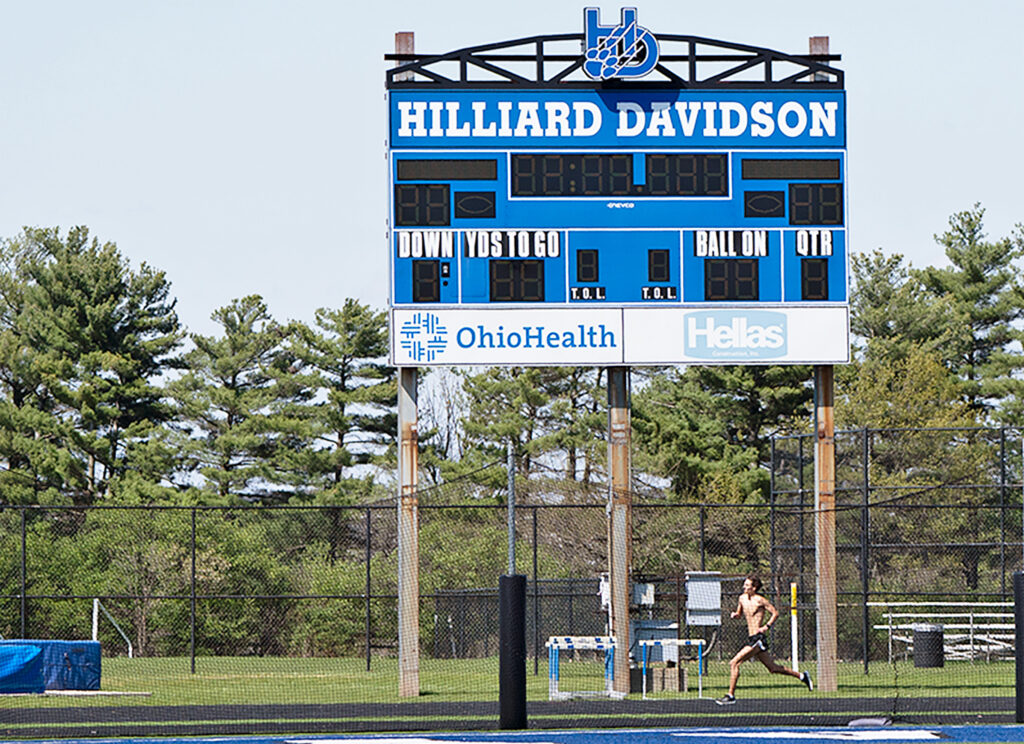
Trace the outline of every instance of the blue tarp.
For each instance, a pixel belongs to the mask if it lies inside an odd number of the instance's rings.
[[[0,644],[0,693],[43,693],[45,689],[43,666],[42,650],[39,646],[10,643]]]
[[[0,654],[6,648],[14,646],[31,646],[41,650],[40,657],[44,687],[48,690],[100,690],[101,654],[99,641],[15,640],[10,641],[0,641]]]

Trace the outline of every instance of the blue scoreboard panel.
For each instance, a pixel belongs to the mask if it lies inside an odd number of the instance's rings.
[[[395,330],[392,357],[399,364],[713,363],[842,362],[848,358],[848,269],[845,102],[842,90],[435,90],[390,90],[389,188],[390,300]]]

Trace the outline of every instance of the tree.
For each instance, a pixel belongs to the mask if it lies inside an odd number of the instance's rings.
[[[59,491],[79,505],[110,494],[117,479],[138,468],[152,465],[152,458],[140,455],[171,415],[156,380],[177,364],[176,353],[183,335],[165,275],[143,264],[137,271],[132,270],[113,243],[99,243],[81,226],[62,236],[58,229],[26,229],[21,239],[7,244],[8,269],[1,284],[5,304],[0,342],[7,396],[0,418],[8,432],[5,440],[9,462],[36,494]],[[148,472],[158,481],[163,473]]]
[[[529,475],[533,468],[534,458],[543,448],[537,440],[544,434],[544,421],[549,398],[540,385],[541,368],[493,367],[477,374],[466,374],[462,385],[469,405],[463,423],[466,441],[466,455],[458,465],[456,472],[474,470],[487,462],[504,459],[508,442],[512,441],[517,468],[522,475]]]
[[[668,480],[670,489],[677,498],[697,499],[702,485],[708,477],[721,470],[750,473],[757,463],[757,450],[743,445],[730,438],[727,421],[723,415],[724,401],[717,399],[701,385],[696,375],[675,369],[670,369],[653,377],[645,387],[633,396],[634,462],[637,469]],[[745,482],[746,490],[760,489],[759,478]]]
[[[451,368],[428,369],[428,375],[418,391],[419,441],[421,446],[420,468],[434,485],[440,484],[452,469],[452,464],[460,462],[465,452],[466,438],[463,424],[465,413],[468,408],[468,400],[463,388],[463,375]]]
[[[836,377],[836,428],[849,430],[866,428],[893,429],[916,427],[963,427],[976,425],[971,408],[959,398],[959,387],[957,377],[946,368],[936,352],[913,345],[907,347],[906,357],[894,361],[883,358],[872,358],[841,367]]]
[[[766,491],[768,484],[767,472],[758,465],[769,460],[771,436],[797,428],[808,415],[812,391],[808,383],[810,375],[806,367],[723,366],[719,367],[692,367],[683,371],[673,370],[658,374],[634,396],[634,425],[639,453],[638,465],[655,475],[669,479],[676,496],[696,497],[708,477],[725,471],[737,474],[739,490],[747,494]]]
[[[932,582],[948,583],[950,577],[963,574],[967,588],[978,589],[980,554],[973,545],[991,539],[990,518],[997,513],[994,509],[937,510],[925,508],[935,504],[993,507],[999,504],[999,489],[963,489],[964,485],[999,481],[990,471],[993,445],[985,430],[974,429],[977,411],[962,399],[960,381],[935,352],[911,346],[905,358],[899,360],[869,359],[846,368],[837,377],[836,416],[838,429],[863,429],[870,460],[867,466],[872,486],[872,504],[879,507],[889,502],[914,505],[917,509],[872,509],[871,530],[877,542],[893,544],[907,543],[964,544],[921,556],[894,555],[882,550],[874,557],[874,571],[891,583],[884,588],[895,591],[904,586],[899,577],[907,574],[931,576]]]
[[[265,500],[283,500],[309,492],[305,473],[311,461],[313,427],[308,416],[297,406],[308,402],[313,395],[312,380],[300,374],[296,360],[284,345],[290,331],[272,319],[262,298],[251,294],[213,312],[212,317],[223,329],[222,337],[191,336],[196,348],[186,356],[187,372],[167,388],[177,403],[180,418],[190,435],[184,443],[191,466],[205,481],[204,489],[222,500],[232,497]]]
[[[584,480],[589,479],[604,447],[605,411],[597,394],[600,371],[588,368],[547,367],[533,368],[489,368],[482,373],[466,375],[463,388],[469,406],[463,424],[467,445],[466,465],[478,466],[484,458],[503,459],[508,441],[513,443],[518,471],[525,476],[535,474],[539,467],[562,469],[569,479],[575,479],[580,471]]]
[[[559,368],[562,374],[554,376],[551,380],[551,440],[560,453],[564,453],[566,480],[579,480],[585,485],[590,483],[597,467],[604,463],[607,453],[607,410],[606,395],[602,382],[604,369],[588,367]]]
[[[396,441],[397,413],[397,390],[394,370],[384,363],[388,346],[386,315],[352,299],[347,299],[340,310],[320,309],[316,311],[314,327],[296,323],[291,351],[323,395],[312,407],[317,446],[310,460],[312,487],[333,494],[334,500],[354,490],[365,490],[365,481],[361,479],[356,483],[346,474],[354,465],[373,463],[385,449]]]
[[[852,256],[851,330],[861,343],[861,355],[868,358],[895,362],[907,358],[913,349],[931,350],[942,354],[956,335],[955,317],[950,302],[944,298],[936,298],[923,284],[919,274],[904,266],[904,257],[899,254],[887,256],[877,249],[870,254],[856,254]]]
[[[996,416],[1009,421],[1019,421],[1024,413],[1024,382],[1018,376],[1024,365],[1019,348],[1024,336],[1019,324],[1024,317],[1024,289],[1014,262],[1024,256],[1024,227],[1017,225],[1014,235],[991,242],[986,240],[983,225],[984,209],[977,203],[972,209],[956,213],[950,217],[947,231],[936,236],[952,266],[945,268],[928,267],[918,274],[923,285],[935,298],[944,298],[950,302],[958,331],[950,337],[948,359],[962,382],[962,398],[975,410],[986,413],[995,410]]]

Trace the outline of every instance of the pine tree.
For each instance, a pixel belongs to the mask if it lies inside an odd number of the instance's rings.
[[[175,354],[183,337],[166,276],[144,264],[136,271],[132,270],[113,243],[99,243],[81,226],[62,236],[57,229],[28,229],[13,250],[11,269],[6,275],[4,293],[8,301],[2,340],[8,397],[5,416],[13,458],[35,490],[58,491],[79,505],[109,495],[117,480],[151,458],[141,455],[172,413],[164,403],[157,378],[177,363]]]
[[[924,286],[935,298],[947,300],[952,308],[956,332],[951,335],[946,356],[962,382],[962,398],[977,412],[995,411],[995,416],[1008,422],[1022,421],[1024,394],[1024,383],[1018,375],[1024,366],[1019,350],[1024,334],[1018,325],[1024,317],[1024,289],[1014,262],[1024,256],[1024,229],[1019,224],[1012,236],[993,241],[986,241],[983,223],[984,209],[978,203],[971,209],[950,216],[947,232],[936,236],[951,264],[945,268],[928,267],[918,274]]]
[[[604,459],[605,449],[606,408],[601,397],[600,371],[594,368],[576,367],[492,368],[464,378],[463,392],[469,405],[463,424],[467,454],[464,467],[476,467],[484,462],[504,459],[507,443],[512,441],[519,474],[528,476],[543,472],[562,472],[568,480],[589,481]]]
[[[747,496],[766,493],[768,485],[767,471],[761,465],[769,461],[771,436],[800,428],[808,418],[813,394],[810,370],[802,366],[713,366],[658,372],[634,397],[634,427],[638,449],[637,467],[655,475],[668,478],[676,495],[694,498],[715,478],[731,473],[738,488]]]
[[[187,372],[168,386],[177,403],[181,422],[191,434],[185,442],[191,468],[205,480],[204,490],[223,501],[233,498],[262,501],[282,501],[309,493],[306,476],[313,428],[300,407],[312,397],[311,381],[299,373],[295,358],[284,347],[290,330],[273,320],[262,298],[252,295],[233,301],[211,315],[224,331],[220,337],[192,335],[195,349],[186,356]]]
[[[316,433],[316,450],[310,461],[310,475],[313,486],[334,501],[367,491],[368,480],[350,477],[353,466],[377,462],[395,441],[397,423],[395,370],[384,363],[388,343],[386,314],[348,298],[340,310],[320,308],[316,311],[314,327],[297,323],[292,351],[321,394],[312,408]]]
[[[869,254],[855,254],[852,258],[851,329],[859,344],[861,357],[895,362],[904,359],[915,349],[932,350],[942,355],[955,337],[956,329],[951,303],[946,298],[936,298],[923,285],[919,273],[911,270],[904,263],[904,256],[897,254],[887,256],[877,249]]]

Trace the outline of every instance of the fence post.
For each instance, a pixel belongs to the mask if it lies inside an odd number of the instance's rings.
[[[21,507],[21,547],[20,606],[20,616],[21,632],[20,637],[24,640],[27,636],[27,529],[26,525],[27,517],[27,507]]]
[[[706,568],[705,541],[705,508],[703,504],[699,508],[699,539],[700,543],[699,547],[700,557],[700,570],[705,572]]]
[[[372,509],[366,508],[365,563],[366,567],[365,576],[365,637],[366,659],[366,672],[371,671],[371,570],[370,565],[372,553],[371,547],[372,533],[371,527]]]
[[[869,470],[870,450],[870,433],[866,426],[862,433],[862,474],[863,478],[862,489],[861,542],[862,619],[862,646],[864,675],[869,674],[869,615],[868,608],[869,586],[869,510],[870,488]]]
[[[534,672],[535,676],[539,674],[540,637],[540,612],[538,570],[538,507],[534,504],[532,511],[533,571],[534,597]]]
[[[525,640],[525,612],[526,576],[510,574],[499,576],[500,635],[499,658],[499,728],[504,730],[511,729],[524,729],[527,725],[525,660],[526,651]]]
[[[527,725],[526,702],[526,638],[525,617],[526,577],[515,572],[515,519],[514,460],[513,444],[510,438],[507,444],[507,489],[508,549],[508,573],[499,578],[499,729],[524,729]]]
[[[1024,723],[1024,572],[1019,571],[1014,573],[1013,581],[1015,609],[1015,710],[1017,723]]]
[[[190,578],[190,667],[192,675],[196,673],[196,656],[195,641],[196,619],[196,555],[197,509],[194,505],[191,509],[191,522],[190,559],[191,563]]]
[[[1002,596],[1006,596],[1006,527],[1005,520],[1007,471],[1006,466],[1006,427],[1000,427],[1000,508],[999,512],[1000,520],[1000,560],[1001,592]]]
[[[516,575],[515,528],[515,485],[513,441],[510,439],[507,443],[507,519],[508,541],[508,576]]]
[[[778,589],[776,577],[776,507],[775,470],[776,455],[775,448],[775,440],[773,436],[771,440],[770,451],[770,460],[771,464],[770,477],[770,520],[769,559],[771,578],[771,596],[778,597]]]

